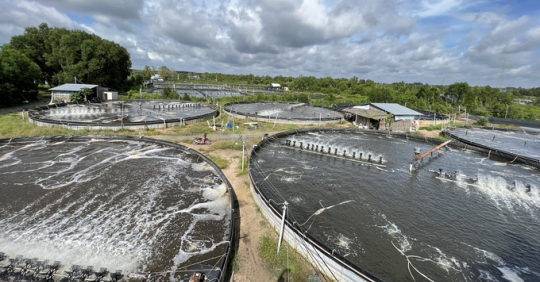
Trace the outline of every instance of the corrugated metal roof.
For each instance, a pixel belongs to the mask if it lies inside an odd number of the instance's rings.
[[[401,116],[407,115],[408,116],[419,116],[423,115],[423,114],[403,106],[399,104],[393,103],[372,103],[371,105],[391,114]]]
[[[83,88],[88,88],[92,89],[93,88],[98,87],[98,85],[86,84],[64,84],[53,88],[51,88],[48,90],[55,91],[79,91]]]
[[[343,110],[343,112],[348,113],[371,119],[380,120],[386,119],[386,113],[383,111],[373,107],[369,108],[347,108]]]

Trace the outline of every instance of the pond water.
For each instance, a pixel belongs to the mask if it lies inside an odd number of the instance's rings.
[[[312,235],[356,264],[387,281],[414,281],[408,269],[408,260],[412,263],[411,273],[419,281],[425,281],[419,272],[436,281],[540,281],[540,235],[540,174],[538,170],[500,160],[489,159],[473,150],[443,149],[424,160],[415,171],[409,173],[409,165],[414,155],[414,147],[420,147],[424,153],[435,145],[386,136],[363,134],[325,133],[310,133],[289,136],[287,140],[296,141],[296,148],[287,145],[286,139],[278,139],[259,150],[250,168],[257,184],[276,203],[288,202],[291,217]],[[385,167],[369,166],[300,148],[300,142],[327,148],[338,149],[336,156],[345,155],[359,159],[361,154],[364,162],[370,157]],[[444,172],[439,178],[439,168]]]

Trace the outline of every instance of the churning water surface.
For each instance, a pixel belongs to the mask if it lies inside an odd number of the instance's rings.
[[[491,148],[508,152],[512,154],[524,156],[538,160],[540,160],[540,134],[529,134],[521,132],[513,131],[488,130],[486,129],[475,129],[458,128],[450,130],[450,133],[460,138],[468,140],[477,144]]]
[[[342,114],[336,111],[324,108],[310,106],[304,103],[262,102],[255,102],[253,103],[246,103],[226,105],[225,110],[232,112],[236,112],[240,114],[252,116],[258,116],[281,119],[308,119],[312,120],[325,119],[338,119],[342,117]]]
[[[200,263],[214,265],[223,254],[227,244],[227,229],[229,225],[230,199],[224,182],[209,165],[178,149],[143,142],[90,139],[86,141],[44,141],[8,144],[0,147],[0,250],[13,257],[17,255],[51,261],[57,260],[67,267],[75,264],[84,266],[91,265],[96,269],[103,267],[113,270],[155,272],[154,277],[171,277],[185,274],[184,266]]]
[[[64,122],[111,123],[119,123],[160,121],[174,119],[180,119],[200,116],[212,113],[215,109],[212,106],[200,103],[177,101],[141,100],[137,101],[133,100],[128,100],[124,101],[109,101],[101,103],[91,104],[72,104],[61,107],[51,107],[46,110],[32,112],[35,117]]]
[[[414,155],[414,147],[420,147],[424,153],[434,145],[385,136],[331,133],[325,134],[312,133],[291,136],[287,139],[296,141],[296,149],[284,144],[284,139],[274,141],[259,151],[252,167],[255,182],[277,203],[289,202],[290,214],[305,230],[353,262],[387,281],[412,281],[411,273],[419,281],[426,281],[422,275],[436,281],[536,281],[540,280],[540,197],[540,174],[538,170],[498,160],[492,160],[475,152],[455,149],[444,149],[423,161],[416,171],[409,173],[409,165]],[[369,157],[378,162],[382,156],[383,169],[298,149],[300,142],[327,147],[338,148],[338,155],[355,153],[357,160],[361,152],[364,162]],[[438,178],[439,168],[451,175],[457,171],[457,182]]]

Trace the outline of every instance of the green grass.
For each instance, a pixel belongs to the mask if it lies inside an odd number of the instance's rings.
[[[232,266],[234,272],[238,272],[240,269],[242,262],[242,260],[238,254],[239,253],[236,253],[233,259]]]
[[[28,121],[27,117],[23,120],[20,113],[10,113],[6,114],[0,115],[0,138],[36,136],[72,135],[79,134],[103,134],[126,135],[138,135],[138,132],[126,129],[117,131],[107,130],[73,130],[58,126],[47,127],[45,126],[38,126]]]
[[[232,150],[236,150],[241,151],[242,149],[242,142],[238,141],[233,141],[230,140],[226,141],[219,141],[215,142],[212,144],[212,148],[217,150],[221,149],[224,150],[228,149]]]
[[[138,131],[126,129],[112,131],[114,130],[91,130],[87,129],[79,130],[74,130],[58,126],[53,126],[49,127],[45,126],[38,126],[28,121],[27,117],[23,120],[20,113],[9,113],[7,114],[0,115],[0,138],[22,137],[35,136],[44,136],[67,135],[92,134],[115,135],[138,135]]]
[[[425,126],[418,128],[421,130],[433,131],[434,130],[441,130],[442,125],[433,125],[429,126]]]
[[[225,159],[220,157],[220,156],[212,154],[208,153],[210,154],[205,154],[221,169],[225,169],[228,167],[229,163],[229,161]]]
[[[306,270],[305,259],[297,253],[283,240],[279,254],[276,253],[278,244],[277,240],[268,235],[263,235],[260,240],[258,249],[259,255],[265,262],[275,270],[276,274],[285,281],[307,281],[308,273]],[[289,280],[287,280],[287,269],[289,272]]]
[[[245,156],[244,159],[244,171],[242,171],[242,162],[240,159],[237,166],[237,171],[236,175],[239,176],[246,175],[248,172],[248,167],[249,163],[248,156]],[[241,157],[240,158],[241,160]]]

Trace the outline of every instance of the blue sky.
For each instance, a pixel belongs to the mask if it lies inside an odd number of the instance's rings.
[[[434,84],[464,82],[474,85],[540,87],[540,1],[526,0],[515,1],[501,0],[380,0],[376,1],[350,0],[188,0],[184,1],[170,0],[64,0],[14,1],[0,0],[0,44],[9,42],[10,36],[24,33],[24,28],[46,22],[51,26],[85,30],[118,43],[129,51],[134,68],[142,68],[146,65],[159,67],[164,65],[175,70],[265,75],[356,77],[387,83],[398,81],[427,83]]]

